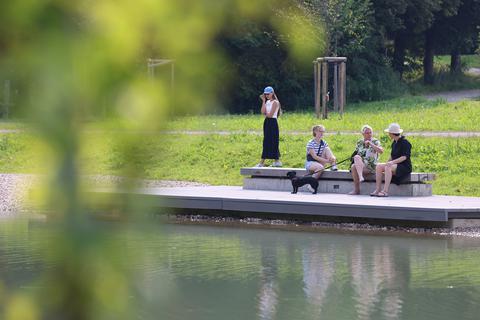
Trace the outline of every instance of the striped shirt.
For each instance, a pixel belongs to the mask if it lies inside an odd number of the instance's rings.
[[[307,143],[306,148],[306,155],[307,161],[316,161],[309,153],[309,152],[312,148],[317,156],[318,155],[321,156],[325,148],[328,147],[328,143],[322,139],[321,141],[320,139],[320,143],[317,143],[315,139],[312,139]]]

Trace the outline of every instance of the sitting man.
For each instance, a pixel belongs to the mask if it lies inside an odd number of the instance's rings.
[[[312,129],[312,133],[314,138],[310,140],[307,144],[306,149],[306,160],[305,167],[309,172],[313,174],[312,176],[317,179],[319,178],[327,164],[332,164],[331,171],[337,171],[336,163],[336,159],[329,147],[327,142],[323,140],[323,136],[325,132],[325,127],[322,125],[315,125]]]

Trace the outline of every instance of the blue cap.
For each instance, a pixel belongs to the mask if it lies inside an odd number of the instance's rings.
[[[269,94],[274,92],[273,88],[271,86],[267,86],[266,88],[265,86],[264,93],[265,94]]]

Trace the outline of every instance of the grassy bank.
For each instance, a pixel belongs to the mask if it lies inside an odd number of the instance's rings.
[[[81,151],[83,159],[79,169],[82,174],[103,174],[124,175],[126,171],[135,171],[144,178],[151,179],[185,180],[202,182],[217,185],[239,185],[243,182],[238,169],[243,166],[252,166],[259,160],[262,136],[247,134],[215,135],[142,135],[143,144],[128,151],[129,156],[124,156],[125,145],[114,135],[107,136],[89,133],[84,136]],[[415,171],[434,172],[438,173],[438,179],[434,183],[434,194],[480,196],[478,185],[480,177],[480,165],[478,161],[480,150],[480,138],[434,138],[410,137],[413,147],[412,157]],[[48,162],[48,155],[41,155],[39,141],[33,136],[24,133],[12,135],[1,135],[0,172],[43,172]],[[284,166],[293,167],[303,167],[305,155],[305,146],[310,136],[306,135],[282,135],[280,145]],[[346,158],[351,154],[355,142],[360,136],[336,134],[327,138],[339,160]],[[385,135],[380,136],[386,150],[381,159],[386,160],[390,151],[390,143]],[[346,170],[347,164],[340,167]]]
[[[348,104],[342,118],[338,113],[329,112],[329,119],[321,120],[315,117],[313,107],[309,111],[297,112],[292,112],[284,105],[285,112],[279,121],[281,132],[295,131],[300,132],[309,132],[312,125],[319,123],[324,124],[329,132],[348,131],[358,131],[365,122],[369,124],[377,131],[387,127],[390,122],[399,122],[406,131],[479,131],[478,120],[480,116],[480,101],[464,101],[453,103],[447,103],[441,100],[429,101],[421,97],[409,97],[382,101]],[[168,122],[163,129],[169,131],[262,131],[263,117],[258,114],[230,115],[212,115],[179,117]],[[127,126],[119,120],[95,121],[85,125],[89,131],[109,130],[119,131]],[[2,121],[0,125],[0,129],[28,129],[29,125],[19,122]]]
[[[326,126],[328,131],[358,131],[364,123],[368,123],[377,131],[387,127],[390,122],[398,122],[408,131],[479,131],[478,121],[480,117],[480,101],[463,101],[456,103],[447,103],[443,101],[428,101],[422,98],[409,97],[400,99],[365,103],[349,104],[343,117],[335,113],[329,113],[329,119],[321,120],[314,117],[313,112],[299,112],[291,113],[287,111],[280,119],[280,126],[282,131],[309,131],[311,126],[320,122]],[[166,127],[167,130],[237,131],[262,130],[263,119],[258,113],[249,115],[227,115],[182,117],[169,122]]]

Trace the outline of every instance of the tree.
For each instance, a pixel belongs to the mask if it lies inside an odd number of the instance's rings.
[[[424,50],[424,57],[423,61],[424,73],[424,83],[430,85],[434,83],[434,71],[433,66],[435,50],[436,40],[440,37],[444,37],[445,33],[440,36],[441,32],[438,28],[438,26],[443,26],[448,19],[456,15],[461,2],[460,0],[446,0],[441,2],[441,6],[440,10],[436,11],[433,18],[433,22],[428,30],[424,34],[425,39]]]
[[[388,29],[392,30],[391,36],[394,41],[393,68],[402,76],[404,71],[404,67],[406,52],[409,49],[414,52],[418,50],[418,39],[423,37],[424,33],[433,24],[435,13],[441,9],[441,4],[443,0],[406,0],[398,2],[397,6],[398,10],[391,14],[396,17],[392,21],[392,25],[388,24]],[[389,3],[382,1],[384,7]]]
[[[435,31],[435,46],[439,53],[451,55],[450,72],[457,73],[461,71],[461,53],[472,53],[476,45],[476,39],[478,35],[478,29],[477,27],[480,23],[480,0],[462,0],[459,5],[456,14],[449,16],[442,16],[437,19],[433,27]]]
[[[220,66],[223,73],[228,75],[229,81],[218,83],[222,88],[221,101],[231,112],[247,112],[258,107],[258,95],[260,90],[267,85],[274,86],[284,107],[306,106],[313,104],[312,84],[313,80],[312,65],[313,59],[323,54],[325,49],[325,33],[321,22],[308,7],[297,1],[289,1],[280,5],[262,8],[268,13],[269,18],[261,20],[246,19],[227,26],[218,38],[218,43],[225,51],[226,55],[232,63]],[[297,48],[292,50],[288,48]]]

